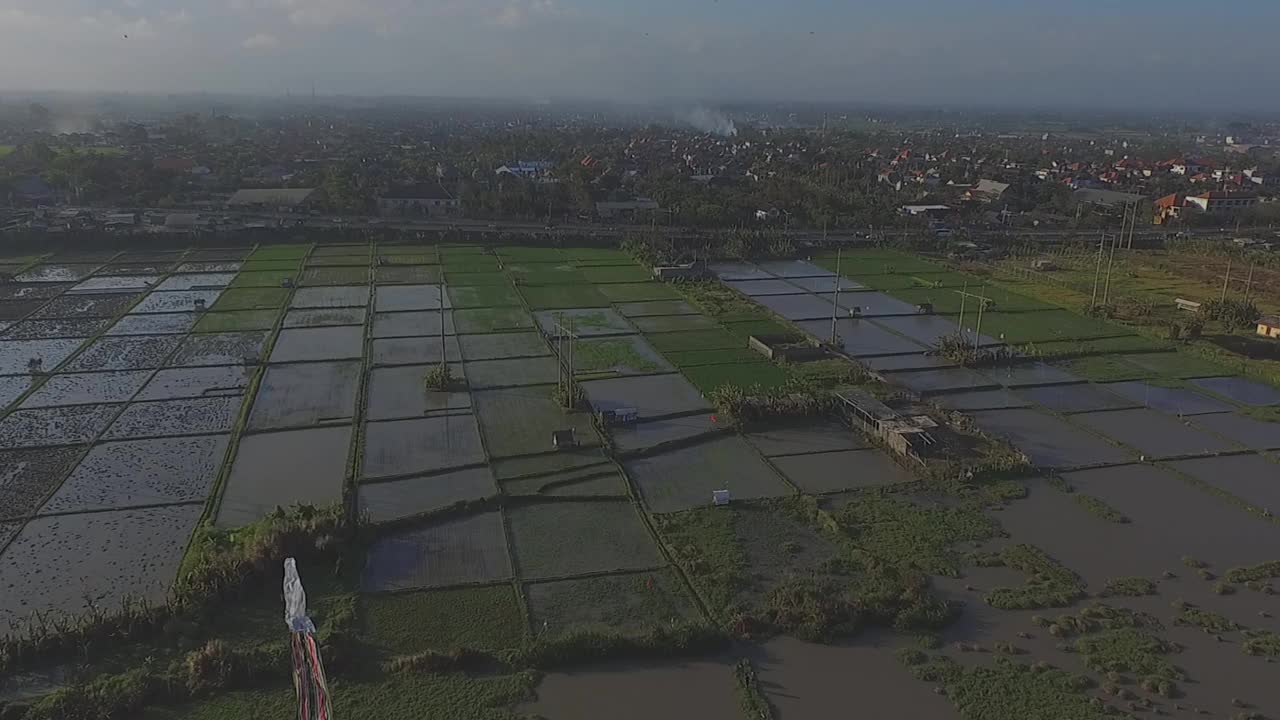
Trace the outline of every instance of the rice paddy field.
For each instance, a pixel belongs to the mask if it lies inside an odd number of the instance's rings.
[[[618,250],[595,248],[301,244],[0,258],[16,270],[0,291],[0,628],[29,632],[33,618],[84,617],[140,599],[163,602],[204,536],[231,542],[283,507],[343,505],[365,521],[357,552],[337,569],[302,567],[323,636],[343,602],[353,608],[352,643],[327,657],[337,711],[391,718],[839,717],[856,703],[870,716],[1011,720],[1032,717],[1264,717],[1279,712],[1270,663],[1280,655],[1277,595],[1280,424],[1270,422],[1280,390],[1181,349],[908,253],[878,249],[793,260],[713,264],[716,281],[665,284]],[[740,428],[716,406],[722,387],[762,392],[853,375],[861,366],[888,395],[908,394],[944,423],[1014,449],[1028,461],[1013,475],[938,477],[833,417]],[[128,716],[151,718],[285,717],[293,699],[285,662],[276,681],[151,703]],[[65,685],[110,678],[138,661],[111,657],[0,670],[0,711]],[[282,639],[276,583],[229,603],[213,637],[242,650]],[[1046,348],[1012,367],[963,369],[928,351],[954,329],[980,347]],[[751,334],[832,340],[840,356],[813,365],[772,362],[747,346]],[[183,636],[142,653],[177,661],[204,641]],[[556,388],[567,373],[576,379],[582,400],[565,410]],[[634,417],[618,426],[595,417],[602,410]],[[552,431],[572,431],[573,447],[555,447]],[[449,384],[425,385],[443,364]]]

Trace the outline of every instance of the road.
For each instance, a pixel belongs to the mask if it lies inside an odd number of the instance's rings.
[[[669,229],[664,226],[618,225],[579,222],[549,225],[544,222],[464,219],[460,218],[393,218],[370,216],[299,215],[245,211],[202,212],[204,217],[222,221],[224,227],[262,224],[268,227],[311,229],[391,229],[426,232],[456,230],[471,233],[509,233],[577,235],[601,238],[618,238],[628,231],[641,231],[647,228],[665,229],[672,239],[695,239],[709,232],[683,228]],[[812,230],[783,230],[785,235],[798,242],[816,242],[824,239],[834,243],[861,244],[881,238],[888,239],[919,235],[927,231],[920,229],[866,229],[855,231],[843,230],[824,233]],[[961,229],[966,237],[976,241],[1009,235],[1051,243],[1074,239],[1090,239],[1099,237],[1100,230],[980,228]],[[1135,231],[1135,242],[1165,239],[1172,235],[1168,230],[1153,228]],[[1230,230],[1212,229],[1181,230],[1196,237],[1232,237]],[[163,215],[175,211],[155,208],[141,211]]]

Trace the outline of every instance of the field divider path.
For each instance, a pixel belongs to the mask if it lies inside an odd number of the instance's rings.
[[[13,327],[26,320],[30,319],[46,305],[56,299],[65,296],[70,287],[49,298],[42,301],[40,305],[28,313],[10,321]],[[55,256],[55,252],[36,257],[24,265],[19,266],[18,270],[14,274],[15,277]],[[120,256],[123,252],[118,252],[110,258],[102,263],[104,269],[110,260]],[[85,278],[95,276],[103,268],[100,268]],[[66,361],[72,359],[69,357],[60,364],[65,364]]]
[[[702,616],[707,622],[714,622],[714,618],[697,590],[673,556],[643,505],[635,483],[625,469],[615,453],[612,441],[605,430],[600,427],[592,412],[592,426],[602,443],[602,450],[606,458],[616,469],[626,486],[627,499],[645,527],[668,566],[677,573]],[[516,291],[526,312],[535,318],[535,327],[550,348],[550,342],[533,312],[520,284],[516,284],[512,278]],[[511,540],[509,524],[504,509],[503,522],[508,534],[509,553]],[[519,594],[522,607],[528,606],[522,585]],[[625,318],[617,309],[618,303],[610,301],[608,307],[614,312]],[[518,581],[520,573],[513,558],[512,565]],[[498,260],[500,268],[506,272],[504,263],[499,255]],[[565,501],[571,499],[559,496],[558,501]],[[637,328],[637,335],[644,336]],[[530,621],[526,608],[526,619]],[[628,325],[635,326],[627,319]]]
[[[352,428],[348,456],[348,465],[344,479],[342,500],[345,515],[352,524],[360,522],[359,490],[363,463],[364,440],[367,411],[367,396],[372,363],[373,323],[376,316],[377,260],[376,246],[370,237],[367,242],[369,276],[368,299],[368,309],[365,313],[362,334],[360,369],[352,418]],[[442,346],[442,357],[448,358]],[[442,324],[445,310],[441,308]]]
[[[0,412],[0,420],[16,411],[23,402],[47,383],[56,373],[57,368],[65,367],[87,351],[93,344],[104,337],[111,327],[155,290],[150,288],[147,292],[139,293],[132,303],[112,318],[112,322],[107,324],[91,337],[85,339],[77,349],[55,368],[40,375],[35,383],[11,403],[9,412]],[[49,489],[35,506],[37,511],[54,496],[79,465],[101,441],[102,436],[128,408],[133,400],[147,383],[141,383],[128,400],[118,403],[118,409],[92,440],[83,444],[84,450],[76,459]],[[159,367],[151,370],[148,382],[162,369],[170,358],[179,350],[181,343],[177,343],[158,363]],[[39,515],[21,518],[22,525],[17,532],[10,534],[9,540],[0,546],[0,555],[4,552],[12,542],[16,540],[25,524]],[[190,251],[189,247],[173,265],[174,269],[163,275],[162,281],[175,273],[182,260]],[[56,298],[65,295],[65,291],[44,303],[52,302]],[[102,268],[100,268],[88,277],[94,277]],[[123,253],[117,252],[112,258],[118,257]],[[170,505],[185,503],[166,503]],[[38,307],[33,313],[39,311]]]
[[[231,428],[224,457],[204,510],[196,524],[197,532],[213,520],[221,504],[243,433],[247,425],[257,392],[266,373],[267,364],[295,293],[299,284],[295,282],[289,291],[275,321],[264,342],[260,362],[249,381],[237,417]],[[195,536],[193,531],[179,567],[179,577],[188,570]],[[315,246],[313,242],[299,261],[300,268]],[[246,257],[246,263],[262,245],[256,244]]]
[[[506,504],[510,497],[505,494],[502,484],[493,476],[494,485],[497,493],[496,502],[504,537],[504,550],[513,573],[510,582],[526,630],[532,638],[534,631],[528,599],[525,595],[521,570],[517,561],[517,555],[514,551],[514,537]],[[477,422],[481,449],[492,477],[493,460],[483,424]],[[501,273],[510,279],[510,275],[506,270],[501,256],[493,252],[493,246],[485,245],[481,254],[492,255]],[[519,287],[512,281],[525,312],[533,320],[535,328],[540,328]],[[441,283],[445,283],[445,273],[444,258],[437,244],[437,259],[440,265]],[[466,373],[466,360],[459,341],[460,350],[459,361],[463,367],[464,377]],[[447,347],[441,346],[441,357],[447,362]],[[477,409],[473,401],[472,412],[476,413]],[[442,323],[445,310],[441,307]],[[472,390],[468,379],[468,393]]]

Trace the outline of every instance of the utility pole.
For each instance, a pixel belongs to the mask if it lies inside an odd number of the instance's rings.
[[[1100,236],[1095,273],[1095,277],[1094,281],[1090,307],[1095,307],[1097,304],[1098,291],[1101,273],[1102,257],[1106,235],[1103,232]]]
[[[447,349],[445,343],[445,325],[447,317],[445,313],[445,302],[444,285],[442,281],[438,286],[439,292],[440,322],[440,340],[441,362],[441,369],[442,377],[448,377],[448,366]]]
[[[835,281],[834,296],[832,306],[832,312],[830,336],[830,343],[835,347],[837,339],[837,318],[841,281],[842,248],[838,249],[837,267]]]
[[[1230,278],[1232,265],[1232,261],[1229,257],[1226,273],[1224,277],[1224,281],[1221,298],[1222,302],[1226,300]]]
[[[1108,262],[1107,267],[1107,272],[1104,284],[1103,304],[1106,305],[1109,301],[1109,292],[1116,248],[1120,240],[1120,236],[1113,236]]]
[[[958,323],[958,325],[961,335],[963,335],[964,329],[964,322],[965,310],[968,296],[967,289],[967,281],[963,284],[962,295],[962,301]]]
[[[983,312],[987,303],[985,293],[985,284],[980,292],[981,296],[979,303],[979,308],[974,341],[974,352],[977,353],[979,349],[981,333],[981,327],[983,316]]]
[[[1246,305],[1249,302],[1251,293],[1251,287],[1253,274],[1255,263],[1251,263],[1250,266],[1246,282],[1246,288],[1244,296],[1244,301]]]

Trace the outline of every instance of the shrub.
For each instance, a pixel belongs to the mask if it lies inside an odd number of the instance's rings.
[[[452,390],[459,381],[452,373],[450,366],[446,363],[441,363],[425,373],[423,380],[424,386],[427,390],[442,391]]]
[[[1201,310],[1206,319],[1220,322],[1229,330],[1238,330],[1253,326],[1260,316],[1260,311],[1252,301],[1246,301],[1228,298],[1229,299],[1209,300],[1203,303]]]

